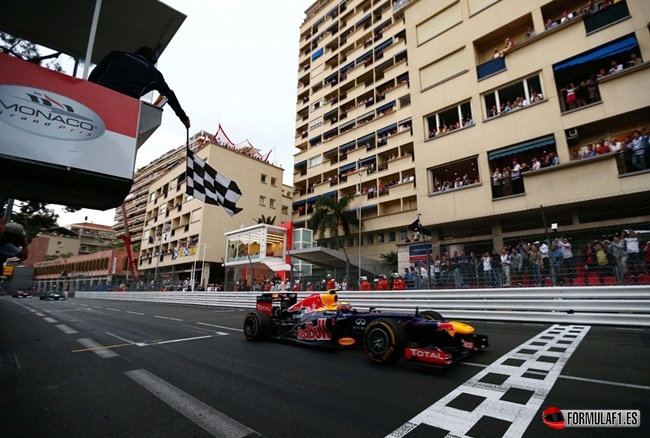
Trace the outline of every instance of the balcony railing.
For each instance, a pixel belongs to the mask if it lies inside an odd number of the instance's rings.
[[[477,72],[478,80],[480,80],[500,72],[506,69],[505,57],[499,57],[484,63],[477,66]]]
[[[621,1],[593,14],[589,15],[584,18],[584,22],[586,33],[589,34],[598,30],[604,28],[630,17],[629,10],[625,1]]]

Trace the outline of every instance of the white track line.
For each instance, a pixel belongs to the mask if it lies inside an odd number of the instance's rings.
[[[562,369],[589,330],[590,326],[554,325],[500,358],[470,379],[387,436],[393,438],[402,438],[423,423],[448,432],[448,436],[460,437],[467,436],[471,429],[484,417],[488,417],[511,423],[503,437],[518,438],[523,435],[559,376]],[[524,404],[501,400],[510,388],[530,393],[528,401]],[[477,405],[470,411],[450,406],[460,396],[475,400]],[[490,378],[503,378],[501,384],[489,383]],[[481,381],[489,375],[485,381]]]
[[[89,349],[102,358],[108,358],[120,356],[117,353],[88,338],[77,339],[77,341],[85,347]]]
[[[66,325],[62,324],[58,325],[55,326],[66,334],[74,334],[78,333],[77,331]]]
[[[197,322],[197,325],[201,325],[218,328],[222,328],[223,329],[236,331],[243,332],[243,329],[240,329],[229,327],[217,325],[206,323],[201,322]]]
[[[58,321],[53,318],[49,317],[44,317],[43,320],[50,323],[57,323]]]
[[[164,319],[168,320],[179,321],[183,321],[182,319],[169,317],[154,315],[154,318]]]
[[[143,313],[131,311],[124,311],[127,313],[137,315],[144,316],[145,314]]]
[[[203,402],[147,371],[142,369],[125,372],[125,374],[147,390],[210,434],[215,437],[227,437],[238,438],[260,436],[256,432],[242,424],[209,406]]]

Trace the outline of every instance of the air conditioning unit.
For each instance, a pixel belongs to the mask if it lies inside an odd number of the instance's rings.
[[[567,138],[572,139],[572,138],[576,138],[579,136],[578,131],[576,128],[572,128],[574,129],[569,129],[567,132]]]

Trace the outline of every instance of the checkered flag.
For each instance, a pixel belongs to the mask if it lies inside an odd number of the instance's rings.
[[[236,206],[237,200],[241,197],[242,193],[236,183],[226,178],[204,162],[201,158],[196,155],[187,148],[186,193],[208,204],[221,205],[230,216],[233,216],[243,209]]]

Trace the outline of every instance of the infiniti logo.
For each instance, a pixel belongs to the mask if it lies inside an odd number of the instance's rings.
[[[61,95],[44,90],[29,87],[13,85],[0,85],[0,121],[33,135],[57,140],[76,141],[83,141],[95,139],[100,137],[106,132],[105,123],[94,111],[78,102]]]
[[[356,325],[358,326],[362,326],[366,325],[366,320],[364,319],[357,319],[355,322]]]

